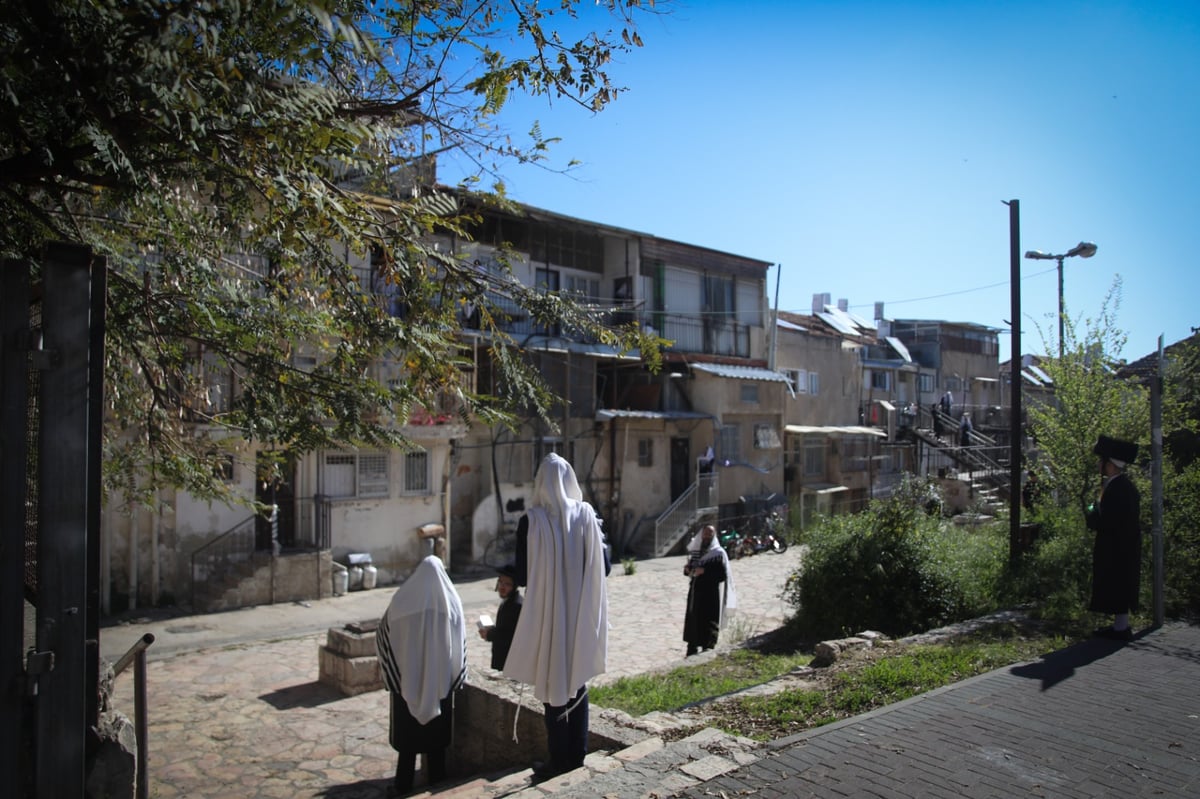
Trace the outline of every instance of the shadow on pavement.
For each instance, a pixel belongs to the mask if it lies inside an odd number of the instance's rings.
[[[331,799],[383,799],[392,795],[389,791],[392,783],[391,779],[379,779],[375,780],[364,780],[352,783],[330,786],[318,792],[315,796]]]
[[[1093,638],[1078,643],[1065,649],[1050,653],[1038,661],[1014,667],[1010,670],[1012,674],[1025,678],[1042,680],[1041,690],[1045,691],[1074,676],[1077,669],[1085,667],[1120,650],[1128,644],[1100,638]]]
[[[338,701],[346,698],[342,693],[331,687],[318,682],[311,682],[282,688],[263,694],[258,697],[279,710],[285,710],[300,707],[311,708]]]

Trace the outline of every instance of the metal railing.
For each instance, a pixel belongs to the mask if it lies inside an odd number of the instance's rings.
[[[148,787],[148,724],[146,686],[147,682],[146,661],[146,649],[156,640],[153,634],[145,633],[113,666],[114,681],[132,662],[134,666],[134,727],[137,749],[135,755],[135,767],[136,771],[135,792],[136,799],[145,799],[149,796]]]
[[[257,529],[258,515],[251,515],[228,530],[218,535],[192,552],[190,560],[191,590],[191,607],[197,609],[197,587],[210,588],[213,576],[218,574],[223,577],[230,573],[230,567],[234,567],[234,573],[249,576],[253,568],[253,558],[257,544]]]
[[[700,474],[694,483],[687,488],[655,521],[655,556],[662,556],[665,545],[673,545],[679,538],[701,509],[714,507],[712,503],[716,495],[717,478],[715,474]]]
[[[255,514],[245,519],[208,541],[191,553],[191,607],[198,610],[197,598],[212,600],[213,596],[201,597],[202,592],[212,592],[216,577],[223,581],[248,578],[264,560],[277,556],[275,544],[282,550],[323,551],[331,549],[332,504],[328,496],[317,495],[309,499],[300,499],[279,508],[278,541],[272,537],[274,533],[270,528],[263,530],[263,516]],[[315,596],[320,596],[320,562],[318,558],[314,563]]]

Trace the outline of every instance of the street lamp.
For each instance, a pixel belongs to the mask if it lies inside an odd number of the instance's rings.
[[[1077,246],[1062,254],[1049,254],[1036,250],[1027,251],[1024,257],[1028,259],[1057,260],[1058,294],[1058,327],[1059,361],[1062,361],[1064,354],[1064,319],[1065,315],[1063,283],[1063,260],[1068,257],[1078,256],[1084,258],[1090,258],[1096,253],[1097,247],[1093,242],[1080,242]],[[1015,319],[1014,323],[1018,323]]]

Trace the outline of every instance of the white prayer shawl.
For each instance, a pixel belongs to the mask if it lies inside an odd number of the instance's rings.
[[[719,623],[719,627],[723,628],[727,622],[729,612],[737,609],[737,598],[730,561],[725,550],[714,536],[709,547],[701,553],[702,535],[698,533],[688,542],[687,551],[690,557],[699,556],[697,565],[703,566],[706,561],[718,560],[722,563],[726,577],[724,583],[723,599]]]
[[[583,500],[571,466],[556,454],[545,458],[536,479],[529,517],[527,548],[527,591],[503,673],[507,677],[531,685],[538,701],[554,706],[565,706],[589,679],[606,671],[608,614],[603,542],[599,522],[592,507]]]
[[[387,690],[401,694],[412,716],[422,725],[440,715],[440,701],[466,680],[466,626],[460,598],[448,576],[440,559],[432,555],[425,558],[395,593],[380,623],[376,641],[382,671]]]

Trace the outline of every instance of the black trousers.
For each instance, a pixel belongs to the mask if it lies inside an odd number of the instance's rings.
[[[394,784],[396,791],[402,795],[412,790],[415,776],[417,751],[413,750],[399,751]],[[446,749],[437,750],[423,753],[424,761],[429,784],[432,785],[443,780],[446,775]]]
[[[587,752],[589,717],[589,703],[586,685],[581,687],[573,699],[566,705],[560,706],[544,705],[546,730],[551,767],[558,772],[565,772],[582,766]]]

